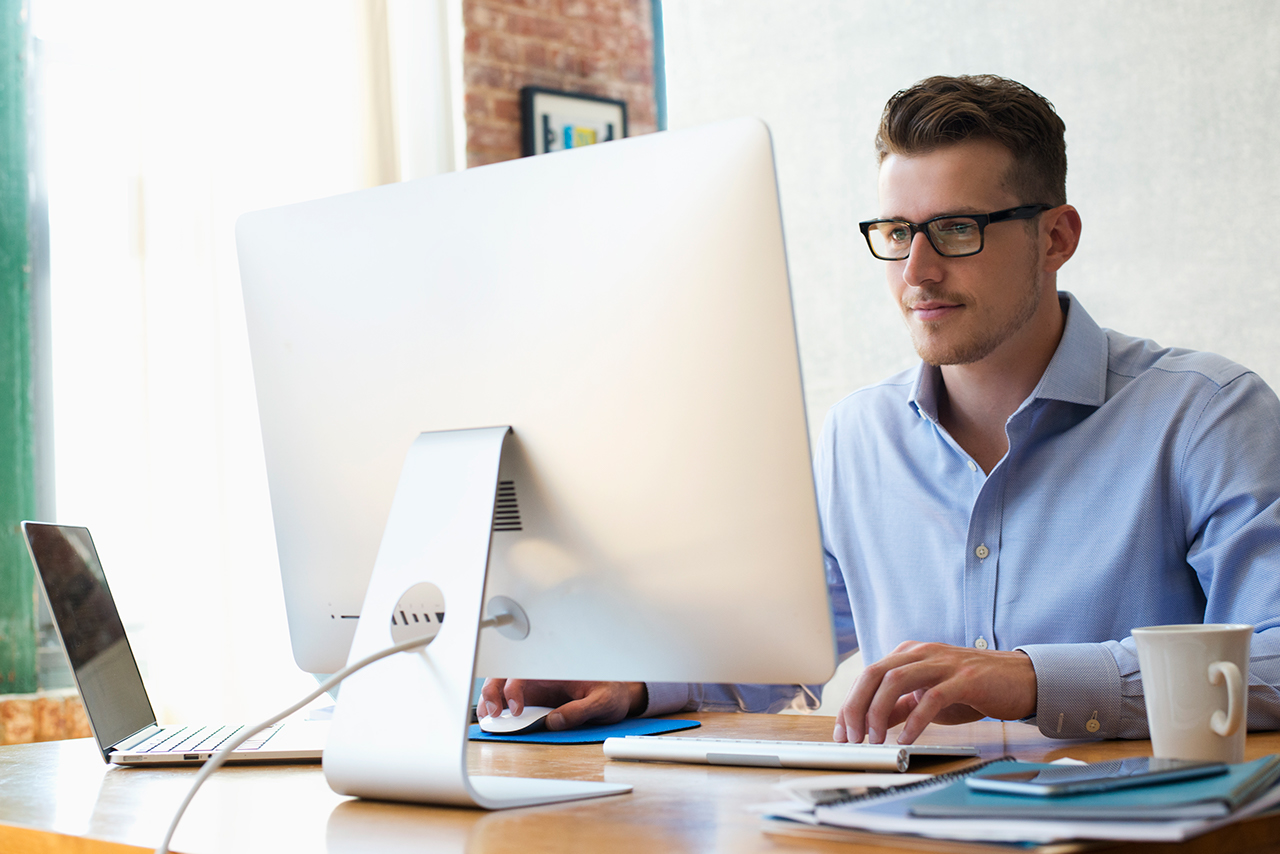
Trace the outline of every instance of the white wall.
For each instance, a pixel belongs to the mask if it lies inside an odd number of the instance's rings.
[[[932,74],[993,73],[1017,79],[1051,99],[1068,126],[1068,200],[1080,209],[1085,228],[1080,250],[1059,276],[1059,287],[1075,292],[1099,324],[1171,345],[1218,351],[1254,369],[1273,386],[1280,385],[1280,230],[1280,166],[1280,4],[1265,0],[1081,0],[1068,4],[1028,0],[905,0],[889,5],[858,0],[664,0],[670,128],[678,128],[743,114],[764,117],[773,131],[811,428],[816,437],[826,410],[846,393],[916,362],[884,282],[883,264],[870,256],[855,224],[877,214],[873,137],[885,101],[896,91]],[[859,663],[850,661],[827,691],[824,713],[840,698]]]
[[[773,129],[811,422],[815,433],[827,408],[846,393],[915,361],[884,283],[882,263],[870,258],[855,223],[877,214],[872,140],[883,104],[895,91],[931,74],[996,73],[1022,81],[1052,100],[1068,126],[1068,199],[1081,210],[1085,232],[1079,252],[1059,276],[1060,286],[1076,293],[1100,324],[1167,344],[1222,352],[1280,386],[1280,337],[1273,332],[1280,309],[1280,242],[1263,230],[1280,218],[1280,5],[1269,0],[1125,0],[1083,0],[1070,4],[1020,0],[906,0],[889,6],[857,0],[665,0],[670,126],[676,128],[741,114],[762,116]]]

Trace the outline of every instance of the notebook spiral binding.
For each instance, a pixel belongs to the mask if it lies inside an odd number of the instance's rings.
[[[983,761],[966,767],[901,786],[885,787],[873,787],[864,792],[851,794],[845,789],[833,789],[830,797],[816,796],[813,801],[814,807],[834,807],[856,802],[862,802],[892,795],[895,796],[950,783],[996,763],[1012,761],[1016,761],[1016,757],[1006,755],[1001,757]]]

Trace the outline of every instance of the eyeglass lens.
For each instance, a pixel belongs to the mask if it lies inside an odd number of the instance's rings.
[[[982,248],[982,230],[976,221],[967,217],[948,217],[926,222],[927,235],[936,251],[945,256],[974,254]],[[909,254],[914,233],[910,223],[894,221],[876,222],[867,231],[874,253],[880,257],[896,260],[906,258]]]

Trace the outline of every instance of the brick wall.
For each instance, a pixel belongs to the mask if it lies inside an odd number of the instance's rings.
[[[521,152],[519,89],[529,85],[619,99],[627,103],[629,136],[656,131],[656,107],[654,91],[652,10],[649,0],[462,0],[466,37],[464,54],[465,110],[468,167],[517,158]]]
[[[18,695],[0,698],[0,744],[15,744],[90,737],[92,733],[82,704],[76,691],[72,689],[29,695]]]

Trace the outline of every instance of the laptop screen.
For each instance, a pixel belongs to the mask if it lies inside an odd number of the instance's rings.
[[[28,546],[93,730],[104,756],[110,746],[155,722],[155,717],[88,529],[24,521],[23,526]]]

